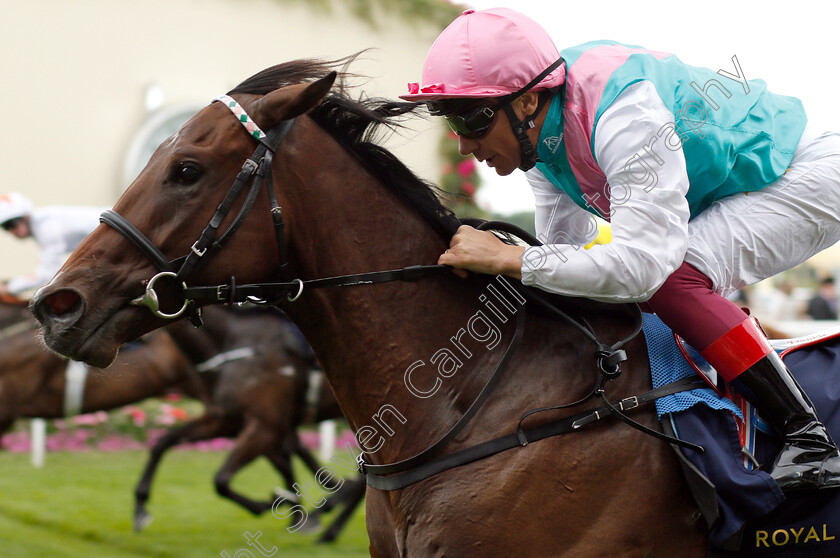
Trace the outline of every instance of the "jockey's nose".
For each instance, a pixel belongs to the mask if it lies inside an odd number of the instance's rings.
[[[61,289],[46,293],[42,288],[31,301],[30,307],[36,317],[41,324],[49,329],[60,330],[66,330],[73,326],[81,317],[84,313],[85,307],[83,297],[75,289]]]
[[[478,145],[477,141],[473,139],[462,137],[464,136],[458,136],[459,155],[466,156],[473,154]]]

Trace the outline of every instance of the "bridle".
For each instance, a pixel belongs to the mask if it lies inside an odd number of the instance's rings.
[[[347,286],[396,281],[411,281],[450,270],[448,265],[417,265],[394,270],[378,271],[308,280],[237,285],[234,277],[225,285],[188,287],[186,281],[190,274],[200,269],[220,250],[238,229],[251,210],[264,182],[271,204],[271,211],[279,253],[279,275],[284,279],[288,266],[282,210],[278,203],[272,182],[271,167],[274,153],[294,123],[294,119],[284,120],[265,134],[234,99],[224,96],[213,100],[225,103],[259,145],[242,166],[233,184],[187,255],[170,261],[141,231],[113,210],[104,211],[100,219],[124,236],[157,267],[158,273],[146,282],[145,294],[131,301],[131,305],[146,306],[155,316],[173,320],[184,314],[197,326],[201,325],[200,303],[223,303],[246,302],[270,305],[297,300],[305,288]],[[689,390],[696,385],[688,382],[673,384],[612,404],[604,396],[604,384],[618,376],[620,363],[627,359],[623,347],[641,332],[641,314],[635,309],[636,325],[631,336],[611,345],[602,344],[591,329],[530,291],[526,291],[528,299],[541,305],[575,327],[597,345],[596,357],[599,374],[594,390],[581,400],[565,405],[531,410],[522,417],[514,435],[496,439],[441,458],[437,458],[443,449],[470,421],[490,395],[520,342],[523,334],[525,312],[518,312],[515,331],[500,361],[471,406],[445,435],[417,455],[396,463],[377,465],[365,463],[361,454],[360,469],[366,476],[370,486],[386,490],[402,488],[444,470],[546,437],[573,430],[611,415],[617,416],[630,425],[652,436],[701,451],[699,447],[655,431],[630,419],[622,412],[672,392]],[[577,406],[597,396],[605,403],[603,407],[564,419],[561,425],[550,423],[547,429],[523,430],[521,422],[534,413]],[[175,313],[162,312],[155,286],[161,278],[170,278],[180,286],[184,302]],[[217,237],[218,231],[236,199],[250,180],[251,184],[241,209],[231,224]],[[539,241],[513,226],[513,233],[534,243]],[[489,222],[485,228],[505,229],[507,223]]]
[[[224,247],[249,214],[264,183],[271,206],[270,210],[278,249],[278,278],[286,279],[288,264],[286,249],[285,226],[272,181],[272,165],[274,153],[294,123],[294,119],[284,120],[267,132],[263,132],[236,100],[224,94],[212,101],[224,103],[251,136],[259,142],[254,152],[243,164],[235,180],[210,220],[185,256],[170,261],[153,242],[135,226],[114,210],[105,210],[100,217],[100,221],[110,226],[129,240],[157,268],[158,273],[146,282],[144,294],[132,300],[131,305],[148,307],[155,316],[165,319],[175,319],[185,315],[197,327],[201,324],[200,307],[202,303],[231,303],[248,302],[256,304],[275,305],[285,300],[292,302],[300,297],[304,288],[346,286],[384,282],[398,280],[411,281],[447,270],[449,266],[433,265],[410,266],[402,269],[347,275],[305,281],[298,279],[288,282],[261,283],[237,286],[234,276],[227,285],[188,287],[187,278],[200,269]],[[182,305],[177,311],[168,313],[161,310],[156,285],[161,279],[169,279],[180,288],[183,299]],[[219,229],[239,195],[250,181],[245,201],[230,225],[219,235]]]

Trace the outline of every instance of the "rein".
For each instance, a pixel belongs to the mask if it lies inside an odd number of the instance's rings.
[[[616,406],[607,399],[605,391],[605,383],[620,376],[620,363],[627,359],[623,347],[642,331],[641,311],[637,305],[632,305],[635,323],[634,331],[626,338],[612,345],[603,345],[591,329],[573,318],[545,298],[541,290],[524,288],[519,291],[526,299],[542,307],[550,313],[554,314],[577,329],[598,347],[596,352],[598,356],[597,363],[599,373],[595,387],[588,395],[578,401],[561,405],[534,409],[521,416],[517,430],[521,431],[522,422],[531,415],[542,412],[575,407],[595,397],[599,398],[609,413],[615,415],[628,425],[646,434],[669,443],[690,449],[699,453],[704,453],[704,448],[650,428],[635,421],[623,413],[624,407]],[[497,221],[488,221],[476,228],[498,230],[517,236],[533,246],[541,245],[541,242],[528,232],[513,224]]]
[[[227,285],[188,287],[186,281],[189,275],[204,266],[226,243],[239,228],[251,209],[264,182],[269,197],[279,255],[280,277],[285,275],[287,264],[283,218],[272,183],[271,168],[274,153],[294,123],[294,119],[284,121],[265,134],[236,101],[226,95],[213,100],[224,102],[246,129],[260,144],[243,165],[231,187],[187,255],[171,261],[139,229],[113,210],[104,211],[99,220],[122,234],[155,265],[159,272],[146,282],[144,294],[131,301],[131,305],[146,306],[157,317],[174,320],[184,314],[197,326],[201,326],[200,303],[236,303],[247,302],[270,305],[298,300],[305,289],[365,285],[396,281],[412,281],[449,271],[450,265],[419,265],[396,269],[305,280],[237,285],[234,276]],[[362,452],[358,457],[360,471],[367,475],[370,486],[387,490],[402,488],[445,470],[533,441],[567,432],[614,414],[631,426],[658,438],[702,452],[702,448],[655,431],[630,419],[622,412],[668,394],[695,388],[695,383],[670,384],[642,395],[629,397],[614,404],[609,402],[604,393],[605,383],[620,375],[620,365],[627,357],[623,347],[642,331],[641,311],[634,305],[635,329],[629,337],[611,345],[603,344],[587,324],[579,322],[530,289],[522,288],[520,293],[570,324],[595,344],[599,376],[592,392],[581,400],[559,406],[532,410],[522,416],[514,434],[435,459],[442,449],[463,430],[489,397],[519,344],[524,328],[525,312],[518,313],[515,332],[504,354],[485,385],[471,406],[445,435],[425,450],[405,460],[385,465],[366,464]],[[579,405],[597,396],[604,402],[603,407],[525,431],[521,425],[526,418],[535,413]],[[161,278],[169,278],[180,286],[184,304],[172,314],[161,311],[155,285]],[[217,238],[218,230],[248,181],[252,181],[241,209],[227,229]],[[493,228],[514,234],[536,245],[540,242],[524,231],[508,223],[488,222],[478,228]],[[393,473],[404,473],[393,477],[380,476]]]

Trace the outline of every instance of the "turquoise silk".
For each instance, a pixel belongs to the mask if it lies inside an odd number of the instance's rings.
[[[645,80],[652,83],[665,106],[674,116],[674,124],[665,123],[645,144],[655,149],[683,149],[690,186],[687,196],[692,219],[716,200],[732,194],[758,190],[774,182],[787,170],[807,122],[805,111],[799,99],[770,93],[762,80],[745,80],[735,57],[732,71],[718,71],[685,65],[674,55],[606,41],[599,41],[564,50],[567,67],[567,81],[563,92],[553,97],[539,138],[537,167],[555,186],[569,194],[578,206],[609,219],[609,192],[606,177],[597,164],[593,150],[595,133],[600,117],[630,85]],[[627,152],[628,165],[638,160],[637,153]]]

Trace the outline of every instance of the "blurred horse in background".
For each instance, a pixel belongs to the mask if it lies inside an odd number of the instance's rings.
[[[29,310],[29,301],[20,299],[12,295],[0,295],[0,340],[10,337],[24,331],[35,330],[38,326],[38,322]]]
[[[152,518],[146,507],[156,469],[165,452],[178,444],[222,437],[235,439],[235,445],[214,478],[216,491],[257,516],[270,509],[280,494],[290,502],[299,502],[298,496],[290,491],[295,483],[290,457],[297,454],[314,474],[320,466],[308,449],[301,444],[296,432],[299,426],[342,417],[340,409],[309,348],[294,326],[274,309],[233,309],[208,307],[203,317],[204,325],[198,330],[186,322],[178,322],[166,329],[200,374],[212,373],[216,377],[210,398],[202,415],[171,430],[159,439],[151,450],[150,457],[135,491],[135,530],[142,530]],[[260,456],[265,456],[283,478],[288,490],[276,490],[269,499],[260,502],[231,489],[231,481],[237,472]]]
[[[54,419],[97,411],[114,409],[149,398],[176,392],[198,399],[206,398],[207,386],[196,376],[187,360],[166,332],[154,334],[122,351],[119,357],[108,370],[88,369],[84,364],[67,361],[44,347],[34,331],[24,331],[0,340],[0,434],[8,430],[18,418],[41,418]]]
[[[343,417],[322,372],[316,369],[313,354],[292,325],[275,310],[208,308],[202,330],[181,321],[167,328],[167,332],[155,333],[121,352],[119,357],[107,370],[89,369],[83,364],[63,359],[43,346],[34,330],[37,323],[24,304],[0,304],[0,436],[19,418],[60,418],[110,409],[175,392],[204,402],[205,413],[174,428],[156,441],[135,493],[134,528],[139,531],[152,520],[146,508],[154,473],[165,451],[178,444],[223,437],[236,439],[236,444],[214,479],[217,492],[258,515],[271,507],[278,493],[297,503],[297,494],[278,489],[269,501],[255,502],[230,488],[231,477],[256,458],[264,454],[283,477],[289,490],[295,483],[290,458],[296,453],[314,473],[320,466],[306,447],[302,446],[295,432],[298,426]],[[334,540],[344,523],[338,521],[325,535],[325,540]],[[324,511],[340,501],[337,494]]]

